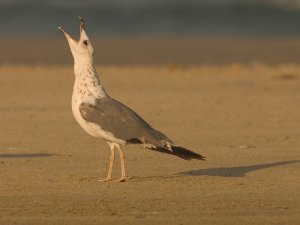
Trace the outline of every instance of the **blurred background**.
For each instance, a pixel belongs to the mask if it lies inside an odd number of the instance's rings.
[[[66,44],[57,29],[59,25],[75,37],[78,37],[78,23],[76,19],[79,14],[85,19],[88,33],[92,39],[97,50],[100,64],[155,64],[178,63],[188,64],[215,63],[225,64],[238,62],[243,63],[298,63],[300,48],[298,37],[300,33],[300,0],[142,0],[80,0],[76,1],[66,0],[0,0],[0,36],[2,40],[0,44],[1,51],[0,56],[1,63],[62,64],[69,64],[73,62],[66,52]],[[31,52],[26,58],[22,53]]]
[[[249,36],[291,36],[300,34],[300,1],[296,0],[141,0],[81,0],[77,1],[69,0],[1,0],[0,7],[1,28],[0,33],[3,36],[17,36],[21,35],[32,36],[55,36],[57,32],[56,27],[61,24],[67,27],[70,31],[74,32],[79,29],[73,19],[80,15],[87,19],[89,28],[93,35],[106,36],[130,36],[134,35],[147,36],[167,35],[184,36],[211,36]]]

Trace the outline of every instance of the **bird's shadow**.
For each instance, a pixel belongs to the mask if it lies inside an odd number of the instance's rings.
[[[175,175],[182,176],[212,176],[233,177],[243,177],[248,173],[255,171],[278,166],[294,163],[299,163],[300,161],[300,160],[292,160],[288,161],[284,161],[271,163],[261,164],[252,165],[248,166],[232,167],[226,167],[212,168],[193,170],[178,173],[178,174]]]
[[[55,155],[57,154],[45,153],[9,153],[7,154],[0,154],[0,158],[31,158],[46,157],[50,157]]]

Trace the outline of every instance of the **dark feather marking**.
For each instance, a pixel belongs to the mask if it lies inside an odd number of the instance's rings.
[[[142,141],[137,138],[133,138],[128,140],[127,139],[127,143],[132,144],[142,144]]]
[[[183,147],[177,146],[172,146],[172,151],[166,148],[159,147],[157,148],[148,148],[151,150],[160,152],[177,156],[185,160],[190,160],[194,159],[199,160],[205,160],[206,157],[203,156],[199,154],[187,149]]]

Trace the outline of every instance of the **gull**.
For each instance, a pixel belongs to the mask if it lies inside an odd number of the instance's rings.
[[[124,153],[121,146],[129,144],[138,144],[143,148],[157,151],[163,153],[174,155],[186,160],[196,159],[204,161],[205,157],[183,147],[178,146],[169,138],[161,132],[153,128],[134,111],[127,106],[110,97],[104,88],[97,73],[94,63],[94,49],[89,38],[86,33],[83,19],[79,16],[80,26],[80,36],[78,41],[74,39],[60,27],[57,28],[64,34],[68,42],[74,61],[74,69],[75,79],[72,97],[72,111],[76,121],[87,133],[94,137],[102,139],[108,143],[111,152],[108,173],[106,178],[98,181],[112,181],[112,172],[115,155],[115,149],[119,151],[121,167],[121,176],[117,181],[123,182],[126,180],[125,165],[125,160]]]

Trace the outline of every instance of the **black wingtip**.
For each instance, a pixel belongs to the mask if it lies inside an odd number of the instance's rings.
[[[172,151],[174,155],[179,156],[179,157],[184,159],[186,160],[190,160],[194,159],[197,160],[201,160],[205,161],[205,158],[207,158],[203,156],[190,150],[183,147],[177,146],[172,146]]]
[[[154,151],[158,151],[159,152],[173,155],[181,158],[185,160],[190,160],[194,159],[197,160],[201,160],[205,161],[206,157],[203,156],[190,150],[183,147],[177,146],[171,146],[172,151],[168,148],[160,147],[152,148],[148,148]]]

